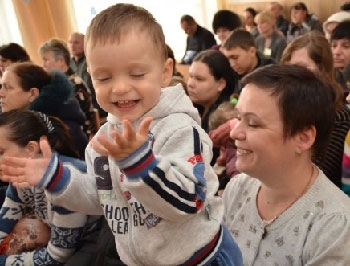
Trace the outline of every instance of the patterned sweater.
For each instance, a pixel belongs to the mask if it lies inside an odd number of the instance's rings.
[[[243,254],[243,266],[261,265],[326,266],[332,265],[343,266],[350,266],[350,199],[338,188],[327,179],[323,172],[319,169],[319,175],[307,192],[285,211],[274,221],[268,225],[261,219],[257,207],[257,195],[260,185],[260,181],[245,174],[241,174],[231,179],[223,194],[223,198],[225,205],[225,222],[238,244]]]
[[[7,190],[5,201],[0,211],[0,242],[2,242],[11,232],[16,224],[23,216],[28,208],[33,211],[36,217],[49,226],[51,230],[51,237],[47,246],[43,248],[37,249],[32,252],[25,252],[21,254],[8,256],[4,255],[0,255],[0,266],[7,266],[11,265],[22,266],[53,265],[63,265],[74,253],[77,248],[81,245],[80,240],[83,236],[96,230],[98,226],[97,221],[101,216],[89,216],[75,212],[70,211],[64,208],[48,203],[47,198],[43,189],[32,187],[24,189],[17,189],[10,184]],[[60,159],[64,161],[68,166],[68,162],[73,164],[79,169],[84,170],[84,165],[81,161],[61,155]]]

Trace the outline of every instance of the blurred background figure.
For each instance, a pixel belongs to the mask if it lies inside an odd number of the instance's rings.
[[[255,39],[259,34],[256,23],[255,22],[255,17],[258,13],[254,8],[250,7],[249,7],[245,9],[243,14],[244,22],[245,29],[252,34],[252,35]]]
[[[191,64],[194,58],[199,52],[210,48],[217,44],[213,34],[208,30],[198,24],[192,16],[186,14],[182,16],[180,21],[181,23],[181,27],[188,36],[187,37],[185,54],[181,60],[181,63],[186,64]]]
[[[276,19],[270,11],[265,10],[257,14],[255,18],[256,23],[258,27],[259,35],[256,39],[257,50],[261,52],[264,56],[270,56],[278,62],[279,62],[281,56],[287,44],[285,38],[281,32],[279,32],[276,26]]]
[[[240,18],[237,14],[230,10],[220,10],[214,14],[213,22],[212,23],[212,27],[214,32],[217,36],[221,43],[212,47],[213,48],[218,50],[232,32],[234,29],[242,27],[242,22]]]
[[[291,17],[291,21],[288,28],[287,35],[287,43],[291,42],[291,41],[297,37],[306,33],[312,30],[317,30],[321,32],[322,32],[322,26],[318,18],[315,14],[311,14],[309,13],[306,5],[302,2],[295,2],[291,7],[290,11]]]
[[[329,17],[327,19],[323,24],[323,30],[328,41],[330,41],[330,38],[333,31],[336,26],[341,22],[346,20],[350,20],[350,12],[341,11],[333,14]]]
[[[279,2],[273,1],[275,2],[270,2],[268,9],[274,16],[276,20],[276,25],[277,29],[283,33],[285,37],[286,35],[287,37],[288,25],[289,27],[289,22],[285,17],[285,11],[283,5],[282,6]]]

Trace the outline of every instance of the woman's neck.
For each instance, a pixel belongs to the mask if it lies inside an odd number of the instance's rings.
[[[295,172],[296,175],[290,175],[287,177],[278,176],[276,180],[280,182],[276,182],[272,185],[267,184],[262,181],[261,187],[259,189],[257,197],[257,204],[259,213],[262,219],[267,220],[275,219],[277,217],[283,212],[290,207],[299,199],[304,195],[313,183],[318,175],[318,171],[316,167],[311,163],[304,169],[307,169],[299,173]]]

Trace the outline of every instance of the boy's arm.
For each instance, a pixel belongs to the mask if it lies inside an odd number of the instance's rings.
[[[204,203],[208,194],[214,195],[218,186],[217,178],[210,166],[211,154],[211,146],[208,139],[204,142],[201,138],[199,131],[200,129],[186,125],[185,127],[167,133],[162,136],[157,136],[154,145],[152,139],[148,140],[143,146],[124,160],[116,162],[122,171],[126,176],[125,184],[129,189],[132,195],[145,206],[154,214],[163,218],[173,220],[184,219],[184,216],[195,214],[203,210]]]
[[[95,215],[99,215],[103,214],[97,194],[95,178],[92,172],[88,170],[87,174],[81,172],[73,166],[63,165],[58,159],[57,153],[51,153],[51,149],[46,139],[40,139],[40,148],[42,152],[42,157],[33,159],[18,157],[7,157],[2,159],[2,165],[3,179],[9,182],[12,182],[14,186],[21,187],[36,186],[47,190],[47,197],[49,201],[59,206],[65,207],[71,210],[80,212],[86,214]],[[86,157],[87,165],[91,163],[88,156]]]

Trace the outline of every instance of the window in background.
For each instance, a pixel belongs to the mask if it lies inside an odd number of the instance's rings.
[[[12,42],[19,43],[17,44],[23,45],[22,43],[22,39],[21,34],[19,29],[16,15],[14,9],[12,1],[5,0],[1,0],[3,1],[0,1],[0,15],[1,19],[0,28],[0,45],[6,44]]]
[[[74,0],[74,4],[77,22],[78,24],[78,30],[84,34],[92,18],[98,13],[109,6],[119,2],[130,3],[141,6],[150,11],[160,24],[162,25],[167,44],[174,50],[175,57],[178,59],[182,58],[185,50],[186,42],[186,35],[182,30],[180,24],[180,19],[182,15],[187,14],[193,16],[199,25],[203,26],[212,31],[211,25],[214,14],[217,10],[217,0],[165,0],[126,0],[122,1],[108,0]]]

